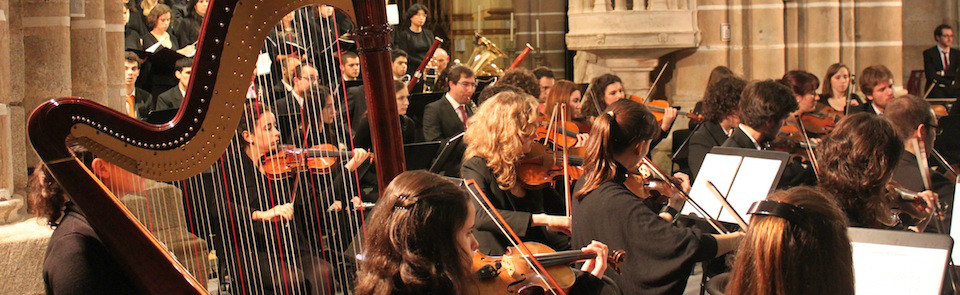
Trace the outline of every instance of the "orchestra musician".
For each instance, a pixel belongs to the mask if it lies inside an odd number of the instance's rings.
[[[876,115],[867,113],[847,116],[839,122],[835,130],[824,138],[817,149],[818,157],[822,167],[831,167],[821,170],[818,186],[835,198],[848,219],[850,226],[902,230],[909,228],[916,231],[923,231],[929,222],[937,196],[932,191],[924,191],[917,195],[922,202],[897,202],[900,198],[894,196],[886,191],[886,185],[890,182],[897,164],[903,155],[904,145],[889,121]],[[920,220],[915,225],[903,224],[894,210],[898,208],[904,212]]]
[[[865,112],[882,115],[887,105],[893,98],[893,74],[889,69],[882,65],[874,65],[866,68],[862,71],[860,88],[868,100],[864,104],[851,108],[849,113]]]
[[[733,131],[740,123],[738,107],[743,90],[747,82],[740,78],[733,76],[727,76],[708,86],[706,95],[704,96],[702,113],[704,117],[703,125],[690,136],[688,155],[689,166],[692,172],[690,176],[695,179],[705,156],[714,147],[722,145]]]
[[[712,69],[707,82],[704,92],[703,96],[701,96],[701,100],[696,103],[694,107],[693,112],[702,114],[704,101],[703,100],[707,97],[710,87],[722,79],[726,77],[737,77],[728,67],[724,66],[717,66]],[[694,120],[690,120],[688,124],[689,129],[694,129],[698,122]]]
[[[546,97],[545,102],[541,111],[544,115],[549,116],[553,113],[553,109],[558,108],[561,103],[565,103],[566,109],[566,120],[574,122],[578,127],[580,133],[585,134],[589,132],[590,128],[589,122],[581,115],[582,105],[582,92],[573,82],[566,80],[558,80],[552,86]],[[578,144],[586,139],[586,136],[578,136]],[[559,109],[557,112],[559,117]]]
[[[444,140],[453,137],[464,131],[467,119],[474,114],[474,107],[470,99],[476,88],[476,80],[472,70],[462,65],[453,65],[449,72],[451,79],[447,82],[449,90],[443,98],[426,105],[424,109],[423,126],[423,132],[425,141]]]
[[[683,203],[682,197],[675,195],[671,196],[669,202],[659,214],[644,204],[643,199],[649,196],[632,193],[624,184],[629,176],[628,171],[636,171],[647,154],[651,143],[659,131],[654,116],[642,105],[629,99],[613,102],[594,122],[587,145],[586,173],[577,184],[573,201],[572,240],[573,247],[581,247],[595,240],[605,243],[613,249],[623,249],[628,254],[619,275],[608,273],[625,294],[682,294],[695,263],[717,257],[735,249],[742,237],[742,233],[714,235],[704,233],[697,229],[675,226],[672,222]],[[682,174],[676,174],[683,182],[683,189],[689,190],[689,178]]]
[[[546,100],[548,94],[551,89],[555,84],[557,82],[554,76],[554,72],[547,67],[542,66],[536,68],[532,71],[540,86],[540,97],[537,99],[542,102]]]
[[[438,175],[422,171],[408,171],[397,176],[384,190],[384,196],[378,203],[368,221],[365,247],[357,279],[356,294],[386,295],[427,294],[468,294],[478,279],[471,271],[472,256],[479,246],[474,229],[480,212],[464,190]],[[575,284],[566,294],[595,294],[603,284],[599,279],[606,269],[607,246],[598,242],[593,242],[582,251],[599,254],[580,269],[585,272],[577,276]]]
[[[507,70],[496,83],[498,85],[511,85],[521,89],[528,94],[534,96],[540,103],[544,103],[541,99],[541,86],[534,74],[529,70],[522,67]]]
[[[524,93],[508,92],[501,92],[486,101],[469,121],[469,127],[464,136],[466,149],[460,175],[465,179],[473,179],[493,203],[510,225],[523,240],[540,242],[556,250],[569,250],[569,238],[555,231],[569,232],[570,222],[569,217],[544,214],[544,194],[550,190],[525,188],[521,182],[518,169],[524,155],[530,152],[535,136],[537,114],[536,110],[537,102],[533,97]],[[510,245],[496,225],[496,221],[483,213],[477,213],[476,235],[481,253],[496,255],[503,254]]]
[[[400,74],[400,76],[406,74],[413,75],[417,68],[425,58],[434,40],[434,35],[432,31],[425,27],[430,11],[427,7],[419,3],[415,3],[404,12],[401,24],[393,31],[392,42],[394,48],[401,50],[408,54],[407,59],[408,64],[413,65]]]
[[[624,87],[622,81],[618,76],[611,74],[604,74],[593,79],[590,84],[589,90],[585,95],[582,105],[582,115],[592,122],[594,118],[598,116],[611,104],[619,100],[627,98],[624,92]],[[655,146],[661,141],[667,137],[678,115],[678,111],[671,107],[667,107],[664,111],[663,119],[660,123],[660,136],[650,145]]]
[[[941,130],[937,118],[932,112],[929,102],[916,96],[906,95],[894,99],[888,106],[888,111],[884,114],[889,120],[900,139],[906,142],[913,140],[923,140],[924,154],[931,155],[934,146],[933,144],[940,134]],[[909,190],[914,191],[925,191],[923,180],[919,171],[920,167],[916,155],[919,151],[915,150],[911,145],[905,143],[905,147],[894,171],[893,180]],[[956,186],[956,182],[938,171],[926,167],[931,178],[931,190],[937,193],[945,204],[952,207]]]
[[[31,213],[46,220],[47,224],[55,229],[48,243],[43,266],[43,282],[47,294],[137,294],[137,290],[102,242],[95,231],[89,225],[84,214],[71,201],[71,196],[65,193],[44,164],[36,166],[30,180],[30,192],[27,197]],[[113,188],[116,195],[121,196],[143,186],[132,185],[137,178],[132,174],[102,161],[101,169],[93,169],[94,173],[103,180],[105,186]]]
[[[934,34],[936,45],[923,51],[924,72],[926,79],[924,94],[929,90],[929,94],[924,97],[939,98],[954,98],[960,96],[957,86],[958,70],[960,70],[960,50],[952,47],[954,38],[954,31],[952,27],[945,24],[941,24],[935,28]]]
[[[817,189],[808,187],[797,187],[784,191],[778,191],[768,196],[766,200],[759,203],[766,206],[751,212],[750,229],[738,250],[729,282],[726,286],[725,294],[854,294],[853,260],[851,246],[847,231],[846,217],[832,198]]]
[[[406,86],[402,82],[394,80],[394,85],[397,103],[398,112],[400,116],[402,143],[406,144],[420,141],[418,135],[415,122],[410,118],[406,116],[407,109],[409,105],[409,93]],[[371,165],[364,165],[369,167],[364,171],[363,165],[359,169],[360,185],[363,192],[361,195],[363,201],[376,202],[379,197],[379,189],[377,186],[377,178],[375,168]],[[354,147],[367,150],[372,150],[373,146],[370,127],[370,121],[368,116],[365,112],[357,121],[353,139]]]
[[[742,93],[738,108],[740,123],[732,132],[730,136],[721,146],[728,147],[761,150],[766,149],[772,141],[776,139],[782,127],[790,115],[798,110],[798,102],[792,90],[783,84],[770,80],[749,83]],[[810,167],[805,167],[792,160],[787,166],[781,177],[778,188],[787,188],[798,185],[814,183],[817,179]]]
[[[809,72],[794,70],[786,73],[779,82],[791,88],[799,108],[790,115],[787,121],[795,125],[799,115],[815,111],[819,97],[816,92],[820,85],[817,77]]]
[[[836,63],[829,66],[823,80],[819,103],[817,109],[821,109],[828,106],[837,112],[844,113],[847,107],[848,101],[850,106],[856,106],[860,105],[861,99],[857,94],[849,91],[851,80],[850,71],[848,67],[841,63]],[[850,92],[850,97],[846,97],[848,92]]]

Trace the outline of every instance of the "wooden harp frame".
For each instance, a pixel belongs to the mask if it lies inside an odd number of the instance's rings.
[[[152,294],[206,294],[205,283],[198,282],[185,269],[135,217],[69,149],[68,144],[81,144],[99,157],[143,177],[163,181],[181,180],[200,173],[219,159],[232,139],[242,115],[245,96],[260,49],[267,35],[285,14],[305,6],[325,4],[340,8],[357,23],[356,39],[359,51],[375,152],[382,161],[376,161],[381,188],[404,169],[402,143],[389,57],[391,28],[386,20],[386,7],[381,0],[314,0],[292,1],[257,0],[212,0],[201,30],[190,83],[178,113],[172,121],[164,124],[148,124],[89,100],[73,97],[52,99],[36,108],[28,120],[28,130],[33,147],[56,179],[86,216],[87,220],[108,249],[141,292]]]

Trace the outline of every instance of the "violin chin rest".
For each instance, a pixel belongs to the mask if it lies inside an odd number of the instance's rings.
[[[482,267],[478,270],[476,272],[477,277],[481,280],[486,280],[495,278],[499,276],[499,271],[498,267],[494,267],[496,266],[489,264]]]

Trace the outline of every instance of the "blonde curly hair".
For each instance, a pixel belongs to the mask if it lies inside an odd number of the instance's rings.
[[[538,101],[532,96],[505,90],[482,103],[477,113],[468,120],[467,129],[464,136],[464,140],[467,146],[464,157],[465,160],[477,156],[486,160],[488,168],[492,169],[493,173],[497,178],[498,185],[501,189],[508,190],[514,187],[517,181],[516,172],[516,165],[524,155],[522,148],[524,140],[534,134],[536,129],[537,111]]]

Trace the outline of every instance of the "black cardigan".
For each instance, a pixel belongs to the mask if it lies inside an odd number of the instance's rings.
[[[575,249],[588,245],[594,240],[605,243],[612,250],[624,250],[627,254],[620,274],[608,271],[607,275],[615,280],[624,294],[682,294],[695,263],[707,260],[716,256],[718,248],[715,238],[696,229],[679,227],[663,219],[626,188],[623,183],[626,178],[626,169],[619,167],[617,176],[581,198],[573,200],[572,245]],[[584,182],[579,181],[575,191],[579,191]]]
[[[558,251],[570,249],[568,237],[559,233],[548,231],[542,226],[531,226],[532,214],[544,213],[543,200],[543,190],[528,190],[526,196],[518,197],[507,191],[500,189],[492,170],[486,166],[486,160],[479,157],[474,157],[463,162],[461,169],[461,174],[464,179],[472,179],[476,181],[479,187],[499,211],[508,224],[523,241],[534,241],[542,243]],[[477,209],[474,232],[479,244],[479,251],[489,255],[502,255],[510,244],[501,232],[494,221],[483,210]],[[474,205],[479,206],[474,199]]]

